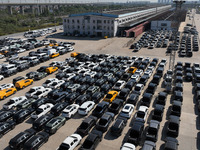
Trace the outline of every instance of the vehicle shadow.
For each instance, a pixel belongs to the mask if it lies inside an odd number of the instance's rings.
[[[4,147],[4,150],[11,150],[11,149],[8,145],[5,149]]]
[[[166,121],[162,129],[161,136],[161,140],[164,141],[166,137],[167,125],[168,122]]]
[[[30,118],[26,120],[25,123],[32,124],[34,120],[31,118]]]
[[[197,139],[196,137],[197,141],[196,143],[198,144],[196,146],[198,150],[200,149],[200,132],[197,133]]]
[[[162,144],[159,149],[160,150],[164,150],[164,148],[165,144]]]
[[[106,133],[104,137],[104,139],[109,140],[114,140],[120,137],[121,136],[115,136],[111,134],[110,129],[106,132]]]

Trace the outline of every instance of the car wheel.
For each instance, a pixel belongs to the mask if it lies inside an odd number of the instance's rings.
[[[12,129],[16,128],[15,127],[14,124],[11,128]]]
[[[15,91],[12,93],[15,94],[17,92]]]
[[[22,89],[26,88],[24,87],[23,85]]]
[[[4,96],[3,99],[4,101],[6,98],[6,96]]]

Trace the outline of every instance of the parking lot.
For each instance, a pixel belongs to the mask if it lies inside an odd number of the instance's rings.
[[[110,38],[106,39],[90,38],[78,38],[64,37],[59,35],[55,35],[57,41],[62,41],[75,42],[76,44],[74,47],[76,52],[84,53],[89,54],[109,54],[119,56],[127,56],[131,57],[135,56],[142,57],[158,58],[160,63],[160,59],[167,59],[167,64],[165,67],[165,73],[168,69],[169,61],[169,55],[166,55],[166,48],[160,48],[152,49],[142,48],[139,52],[135,53],[131,50],[125,45],[132,39],[126,38]],[[193,95],[192,90],[193,86],[191,82],[184,82],[183,93],[183,101],[180,125],[180,129],[178,138],[179,144],[179,150],[193,150],[200,149],[199,144],[199,136],[198,132],[199,126],[199,121],[198,112],[193,101]],[[40,149],[43,150],[55,150],[62,142],[66,137],[74,133],[85,117],[76,114],[72,119],[67,120],[66,124],[62,127],[53,135],[49,138],[48,142],[43,145]],[[137,110],[136,108],[123,131],[121,136],[117,138],[111,135],[109,131],[105,133],[102,141],[101,141],[96,149],[99,150],[114,150],[119,149],[126,134],[130,128],[132,123],[132,120]],[[9,140],[20,132],[32,127],[32,119],[28,119],[20,124],[16,126],[14,130],[12,130],[5,135],[0,139],[0,144],[3,149],[9,149],[8,144]],[[166,125],[168,113],[168,109],[170,105],[170,101],[171,95],[168,95],[163,116],[158,135],[158,140],[156,143],[156,150],[163,149],[164,139],[166,136]],[[55,72],[39,81],[36,81],[31,85],[26,88],[19,91],[17,93],[6,99],[1,101],[0,105],[0,109],[10,98],[24,95],[31,87],[38,86],[42,85],[48,78],[55,77]],[[20,76],[25,76],[28,72],[32,71],[36,71],[39,67],[44,66],[48,66],[52,60],[50,60],[36,66],[12,76],[4,79],[0,83],[0,84],[11,83],[13,78]],[[181,61],[182,62],[191,62],[191,64],[200,62],[200,57],[199,51],[194,53],[192,58],[185,57],[187,58],[176,57],[175,62]],[[163,77],[162,78],[152,99],[151,104],[149,108],[149,112],[151,112],[153,108],[153,103],[155,98],[157,97],[158,93],[165,90],[162,86]],[[54,57],[53,61],[65,61],[66,58],[70,57],[70,53],[68,53],[55,58]],[[200,15],[196,13],[195,18],[195,23],[198,31],[200,31]],[[152,77],[151,77],[146,84],[146,85],[140,96],[138,102],[142,97],[143,93],[147,87],[148,83],[151,81]],[[29,51],[18,55],[23,56],[28,55]],[[5,58],[0,60],[0,63],[5,63]],[[148,126],[148,122],[150,119],[148,116],[148,120],[145,124],[145,126]],[[190,23],[192,22],[187,17],[186,21]],[[80,145],[84,142],[85,138],[83,138]],[[141,146],[138,146],[137,149],[141,149]],[[138,37],[136,40],[140,39]],[[38,39],[42,39],[41,37]],[[35,49],[31,51],[35,51]]]

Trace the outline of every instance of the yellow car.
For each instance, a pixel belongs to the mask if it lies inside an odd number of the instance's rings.
[[[137,68],[135,67],[130,67],[128,71],[128,73],[134,74],[136,72]]]
[[[54,46],[58,46],[58,43],[50,43],[49,46],[53,47]]]
[[[46,67],[46,72],[50,74],[58,70],[58,67],[48,67],[47,69]]]
[[[110,103],[117,97],[118,93],[117,91],[109,91],[107,95],[105,96],[103,100],[107,102],[111,102]]]
[[[52,58],[54,58],[60,55],[59,53],[54,53],[49,56]]]
[[[31,79],[26,79],[18,81],[15,83],[15,87],[19,89],[22,89],[28,86],[29,84],[30,86],[33,82],[33,80]]]
[[[78,56],[79,53],[75,52],[73,52],[72,54],[71,52],[71,57],[75,57]]]
[[[17,89],[15,88],[10,88],[2,90],[0,92],[0,98],[1,100],[4,99],[13,94],[16,93]]]

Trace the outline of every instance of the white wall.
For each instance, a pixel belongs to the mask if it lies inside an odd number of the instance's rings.
[[[162,21],[151,21],[151,30],[163,30],[161,29],[166,30],[171,30],[171,21],[166,21],[162,20],[164,21],[160,20]]]

